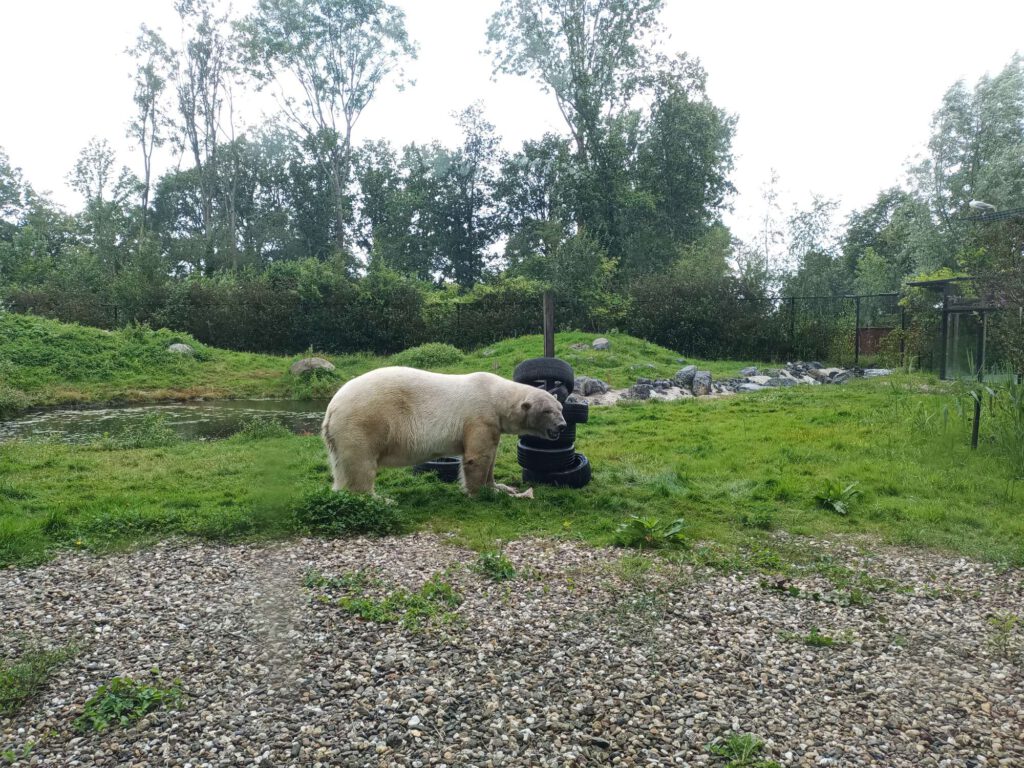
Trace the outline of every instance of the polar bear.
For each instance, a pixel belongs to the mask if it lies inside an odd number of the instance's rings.
[[[463,456],[462,488],[472,497],[484,486],[512,493],[514,489],[495,483],[492,471],[501,434],[516,434],[555,439],[566,425],[558,399],[541,389],[509,381],[491,373],[480,372],[463,375],[446,375],[405,367],[383,367],[354,378],[339,388],[327,407],[321,430],[333,475],[333,489],[372,493],[378,468],[410,466],[443,456]]]

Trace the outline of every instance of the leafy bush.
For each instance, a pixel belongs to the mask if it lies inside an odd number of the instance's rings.
[[[154,679],[154,685],[140,683],[128,677],[114,677],[109,684],[101,685],[94,695],[87,700],[83,713],[74,722],[74,729],[81,733],[89,731],[102,732],[112,725],[126,726],[140,719],[150,712],[160,708],[177,708],[180,704],[182,696],[180,681],[176,680],[170,686],[166,686],[158,670],[154,668],[151,673]]]
[[[711,754],[726,759],[723,768],[782,768],[777,762],[760,758],[765,745],[762,740],[751,734],[729,734],[724,737],[716,740],[706,747]]]
[[[668,523],[663,522],[656,518],[631,515],[628,519],[620,524],[616,531],[616,543],[622,547],[657,548],[682,544],[686,541],[682,531],[685,525],[683,518],[678,518]]]
[[[461,350],[447,343],[432,342],[411,348],[392,356],[389,362],[393,365],[407,366],[415,368],[429,369],[453,365],[462,361],[464,354]]]
[[[293,512],[300,528],[310,533],[335,536],[347,536],[364,534],[383,536],[401,532],[405,524],[404,518],[393,505],[375,496],[349,493],[344,491],[335,492],[325,488],[309,494],[293,507]]]

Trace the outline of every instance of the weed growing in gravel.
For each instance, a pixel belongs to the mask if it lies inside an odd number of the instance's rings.
[[[7,764],[12,765],[19,761],[25,760],[30,756],[36,745],[36,741],[28,740],[20,748],[9,748],[0,752],[0,760]]]
[[[474,569],[481,574],[492,581],[499,582],[515,579],[518,574],[514,566],[502,552],[498,551],[481,552],[474,565]]]
[[[27,651],[14,661],[0,661],[0,716],[12,716],[33,696],[41,690],[50,674],[57,666],[73,656],[77,652],[72,646],[47,651]]]
[[[651,549],[682,544],[686,541],[682,531],[685,525],[684,519],[679,518],[667,523],[653,517],[643,517],[632,514],[628,519],[620,524],[616,531],[616,542],[619,546]]]
[[[825,509],[830,509],[836,513],[844,516],[849,514],[849,506],[861,492],[855,487],[859,484],[855,482],[844,486],[836,480],[829,479],[822,490],[817,493],[814,497],[819,506]]]
[[[304,583],[307,587],[332,589],[350,593],[333,599],[328,595],[318,595],[318,601],[337,606],[346,612],[364,620],[379,623],[395,623],[410,631],[421,631],[428,623],[450,623],[455,617],[454,608],[461,604],[463,598],[439,574],[435,574],[418,590],[413,592],[403,588],[399,588],[382,597],[367,596],[364,592],[365,588],[376,582],[357,576],[328,578],[314,574],[307,574]]]
[[[996,613],[988,618],[988,623],[991,628],[992,633],[989,639],[989,644],[993,652],[997,655],[1008,660],[1013,657],[1016,646],[1016,635],[1020,617],[1010,612]]]
[[[780,764],[774,761],[760,758],[765,745],[762,740],[751,734],[730,734],[714,741],[707,745],[707,749],[710,754],[726,759],[722,768],[781,768]]]
[[[352,591],[361,591],[367,587],[382,583],[378,579],[361,570],[344,573],[330,577],[311,570],[304,575],[303,586],[310,588],[317,588]]]
[[[102,732],[112,725],[126,726],[140,719],[150,712],[160,708],[178,708],[183,694],[178,679],[167,685],[155,667],[151,672],[153,685],[138,682],[129,677],[115,677],[108,683],[100,686],[96,693],[87,700],[82,714],[74,722],[74,729],[81,734],[90,731]]]
[[[399,533],[404,528],[405,520],[394,505],[374,496],[348,493],[344,491],[334,492],[327,488],[321,488],[307,495],[293,505],[293,512],[298,526],[308,532],[322,535],[345,536],[365,534],[381,536]]]
[[[817,627],[813,627],[807,635],[799,635],[794,633],[784,632],[779,634],[785,640],[800,642],[810,647],[827,648],[833,647],[837,645],[847,645],[852,639],[848,633],[844,633],[837,637],[832,637],[821,633]]]

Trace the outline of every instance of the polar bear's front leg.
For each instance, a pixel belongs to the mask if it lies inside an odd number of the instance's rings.
[[[470,425],[464,433],[463,476],[464,490],[471,496],[475,496],[482,487],[494,487],[493,470],[500,434],[499,428],[485,425]]]

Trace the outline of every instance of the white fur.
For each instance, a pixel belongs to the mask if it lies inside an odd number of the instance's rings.
[[[351,380],[337,391],[327,408],[322,428],[334,479],[334,490],[370,491],[378,468],[408,466],[443,456],[464,455],[467,435],[477,435],[466,462],[489,462],[484,483],[493,486],[493,460],[500,434],[530,434],[544,437],[548,429],[564,427],[560,406],[550,394],[526,385],[514,383],[490,373],[447,375],[403,367],[388,367],[375,370]],[[479,438],[493,433],[493,438]]]

